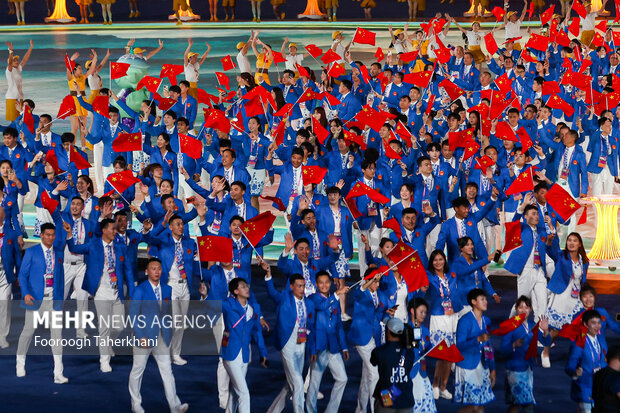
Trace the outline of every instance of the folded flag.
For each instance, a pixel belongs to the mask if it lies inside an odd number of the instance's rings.
[[[505,222],[505,229],[506,232],[505,237],[505,245],[502,251],[503,253],[516,249],[522,245],[521,230],[521,221],[513,221],[511,222]]]
[[[496,335],[503,336],[515,330],[523,324],[526,320],[526,316],[522,314],[518,314],[513,317],[501,322],[499,327],[495,329],[490,332],[492,335]]]

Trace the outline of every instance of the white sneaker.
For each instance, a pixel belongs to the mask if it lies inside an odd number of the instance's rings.
[[[317,400],[322,400],[324,397],[324,395],[320,392],[318,392],[317,395]]]
[[[68,377],[67,379],[64,375],[60,374],[61,375],[55,375],[54,378],[54,383],[57,384],[65,384],[69,382]]]
[[[82,329],[80,329],[76,331],[76,337],[79,338],[87,338],[89,335]]]
[[[187,361],[179,356],[173,356],[172,359],[172,363],[176,365],[182,366],[187,364]]]
[[[2,338],[1,340],[0,338],[0,349],[4,349],[9,347],[9,344],[6,338]]]
[[[100,368],[101,372],[106,373],[108,373],[112,371],[112,369],[109,363],[110,362],[101,362],[100,364]]]
[[[347,322],[352,320],[351,316],[346,313],[342,313],[341,317],[341,321],[343,322]]]
[[[183,413],[187,412],[189,407],[188,403],[184,403],[180,405],[177,410],[178,413]]]
[[[440,391],[438,387],[434,387],[432,388],[433,392],[433,397],[435,400],[439,399]]]
[[[19,377],[23,377],[26,375],[25,366],[25,365],[21,363],[17,363],[16,368],[16,376]]]
[[[541,363],[543,368],[550,368],[551,365],[549,356],[545,356],[544,354],[541,354]]]
[[[133,412],[131,413],[145,413],[145,410],[141,407],[143,406],[134,406],[136,407],[132,407],[131,411]]]
[[[445,390],[440,391],[439,396],[442,398],[446,398],[444,399],[450,400],[452,399],[452,395],[447,389],[443,389]]]

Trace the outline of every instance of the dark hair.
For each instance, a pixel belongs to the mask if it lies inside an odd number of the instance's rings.
[[[387,242],[392,242],[390,243],[394,244],[394,241],[389,238],[385,237],[384,237],[380,240],[379,247],[382,248],[383,248]]]
[[[163,206],[164,204],[167,200],[171,198],[173,199],[175,198],[174,195],[170,194],[165,194],[161,196],[160,201]]]
[[[171,85],[169,89],[170,92],[174,92],[180,94],[181,92],[181,90],[179,86],[177,85]]]
[[[301,213],[301,220],[304,220],[308,214],[315,214],[314,210],[307,208],[308,209],[304,209]]]
[[[289,284],[292,285],[298,280],[305,280],[303,276],[304,275],[302,275],[298,273],[294,273],[296,274],[292,274],[289,278]]]
[[[530,205],[532,204],[528,205],[524,208],[523,215],[525,216],[529,211],[533,210],[538,211],[538,206],[536,205]]]
[[[170,110],[169,110],[165,112],[163,116],[165,116],[167,115],[171,117],[176,121],[177,117],[177,115],[174,111]],[[177,92],[180,93],[180,92],[181,91]]]
[[[417,163],[418,167],[421,166],[422,162],[425,161],[429,161],[430,163],[430,158],[428,156],[422,155],[424,156],[420,156],[417,160]]]
[[[122,169],[126,169],[127,165],[127,163],[124,157],[120,155],[116,157],[113,162],[113,166],[119,165],[118,166]]]
[[[116,212],[114,215],[114,220],[116,221],[118,218],[123,217],[127,218],[127,212],[124,210],[123,210]]]
[[[77,177],[77,180],[81,180],[80,179],[86,182],[88,190],[89,193],[92,194],[94,193],[94,186],[91,178],[87,175],[84,174]]]
[[[190,87],[190,83],[186,80],[183,80],[179,82],[179,85],[183,85],[188,88]]]
[[[146,267],[148,268],[149,264],[155,262],[160,264],[160,267],[162,263],[160,259],[156,257],[151,257],[149,258],[148,258]]]
[[[597,293],[595,288],[588,283],[584,283],[581,288],[580,293],[580,298],[581,298],[587,293],[591,293],[595,298],[597,295]]]
[[[82,202],[82,204],[84,204],[84,200],[79,196],[74,196],[73,198],[72,196],[71,203],[74,200],[78,200]]]
[[[548,186],[546,182],[539,182],[534,188],[534,192],[536,193],[543,189],[547,189],[548,191]]]
[[[458,248],[461,249],[465,247],[470,240],[473,244],[473,242],[472,238],[468,236],[465,236],[457,239]]]
[[[469,207],[469,202],[466,197],[461,196],[452,200],[452,207],[455,208],[466,206]]]
[[[104,218],[100,223],[100,229],[103,231],[107,226],[111,224],[114,225],[115,221],[109,218]]]
[[[309,240],[307,238],[303,237],[302,237],[300,238],[299,238],[295,241],[294,248],[297,248],[300,243],[304,243],[308,245],[309,247],[310,243]]]
[[[171,225],[173,221],[178,220],[182,220],[181,216],[176,214],[175,214],[169,219],[168,223],[169,227]]]
[[[352,88],[352,82],[346,79],[341,81],[341,84],[345,87],[350,91]]]
[[[433,142],[429,144],[428,144],[427,148],[427,152],[428,152],[434,149],[440,152],[441,152],[441,145],[437,142]]]
[[[230,186],[238,186],[241,190],[245,192],[247,188],[244,182],[240,181],[235,181],[231,183]]]
[[[515,308],[519,306],[521,303],[525,303],[528,307],[532,308],[532,302],[530,298],[524,295],[520,295],[522,296],[518,297],[515,303]]]
[[[409,301],[407,305],[407,309],[410,314],[412,309],[413,311],[417,310],[417,308],[421,306],[425,306],[428,310],[429,306],[427,302],[423,298],[419,297],[415,297]]]
[[[54,224],[50,223],[45,223],[41,225],[40,232],[42,234],[47,230],[51,230],[55,231],[56,228]]]
[[[189,120],[185,117],[182,116],[177,119],[177,126],[179,123],[183,123],[187,126],[189,126]]]
[[[295,147],[294,149],[293,147],[291,154],[291,159],[293,155],[298,155],[302,157],[302,158],[304,157],[304,153],[303,149],[299,148],[300,147]]]
[[[620,347],[619,345],[615,345],[610,347],[607,353],[606,358],[608,364],[611,360],[620,359]]]
[[[472,301],[477,300],[478,297],[483,296],[487,296],[486,292],[482,289],[478,288],[473,288],[475,289],[470,290],[467,295],[467,304],[470,305]]]
[[[431,252],[430,257],[428,261],[428,269],[432,274],[436,274],[433,264],[434,259],[438,256],[442,256],[444,260],[444,264],[443,273],[446,274],[448,273],[448,268],[447,259],[445,254],[442,250],[436,249],[435,250]]]
[[[242,216],[237,215],[235,215],[231,217],[229,221],[229,224],[231,224],[236,220],[241,222],[239,223],[244,223],[245,221]]]
[[[367,169],[373,165],[377,166],[376,165],[375,161],[367,160],[369,159],[365,159],[362,161],[361,168],[362,170],[366,170]]]
[[[579,241],[580,245],[578,249],[578,253],[581,258],[583,264],[588,264],[589,262],[589,258],[588,258],[586,253],[581,235],[577,232],[570,232],[572,233],[568,234],[567,239],[572,236],[576,237]],[[569,253],[565,245],[564,254],[565,258],[569,258]]]
[[[228,289],[231,295],[235,297],[236,297],[235,290],[237,290],[237,289],[241,283],[246,283],[247,285],[247,281],[243,278],[239,277],[236,277],[231,280],[228,285]]]
[[[404,208],[402,212],[402,216],[409,214],[418,214],[418,212],[415,208],[411,207],[407,207],[409,208]]]
[[[18,130],[12,127],[8,127],[4,129],[3,134],[4,136],[8,135],[13,137],[16,138],[19,136]]]
[[[334,193],[338,194],[339,196],[341,193],[341,191],[339,187],[335,186],[330,186],[332,187],[327,188],[326,193],[328,195]]]
[[[596,318],[601,319],[601,315],[597,310],[591,309],[590,310],[586,310],[582,315],[581,319],[583,324],[587,324],[590,320]]]
[[[234,159],[236,159],[236,155],[235,151],[229,148],[222,150],[222,156],[225,153],[230,153],[231,157]]]
[[[320,276],[325,276],[329,278],[330,282],[332,281],[332,278],[328,271],[323,270],[321,270],[317,272],[315,276],[315,279],[317,282]]]
[[[75,140],[75,136],[73,133],[69,132],[66,132],[61,135],[61,143],[73,143]]]

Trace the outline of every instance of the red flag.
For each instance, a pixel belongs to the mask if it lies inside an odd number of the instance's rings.
[[[269,91],[260,85],[253,88],[248,92],[241,97],[248,100],[256,99],[261,102],[261,109],[263,104],[267,105],[268,103],[274,110],[277,106],[274,99]]]
[[[511,91],[512,87],[513,80],[509,78],[508,77],[506,73],[505,73],[495,79],[495,83],[500,91],[501,92],[506,94]]]
[[[142,142],[142,136],[140,132],[134,133],[120,133],[117,137],[113,142],[113,150],[116,152],[124,152],[139,151],[143,149]]]
[[[99,95],[94,98],[92,105],[93,112],[94,112],[104,117],[109,118],[109,97],[106,95]]]
[[[546,36],[539,35],[535,33],[531,33],[530,37],[525,46],[526,47],[545,52],[547,50],[549,43],[549,38]]]
[[[595,29],[599,30],[603,32],[606,32],[607,30],[607,20],[601,20],[595,27]]]
[[[258,215],[251,219],[245,221],[240,227],[248,241],[252,246],[256,246],[271,229],[276,218],[269,210]]]
[[[438,359],[447,361],[453,363],[457,363],[464,360],[464,358],[458,349],[456,345],[449,346],[444,338],[435,348],[428,352],[427,357],[430,357]]]
[[[334,62],[329,69],[327,74],[331,77],[336,78],[340,76],[345,74],[346,72],[345,68],[339,63],[338,62]]]
[[[227,119],[223,111],[216,109],[204,109],[205,117],[205,121],[204,128],[213,128],[222,132],[222,133],[229,134],[231,127],[230,121]]]
[[[464,148],[465,148],[463,155],[463,160],[466,160],[477,154],[479,151],[481,146],[476,141],[469,139],[465,142]]]
[[[381,48],[379,47],[378,47],[374,55],[378,62],[381,62],[385,57],[385,56]]]
[[[589,59],[585,59],[587,60],[582,61],[579,69],[579,73],[583,73],[586,69],[592,65],[592,61]]]
[[[406,244],[401,239],[387,256],[394,262],[398,271],[405,280],[408,287],[408,292],[413,292],[424,286],[428,285],[428,280],[425,269],[417,252],[411,247]]]
[[[382,266],[377,268],[372,271],[368,275],[364,277],[364,280],[368,280],[375,277],[375,276],[379,274],[383,275],[387,274],[390,270],[388,266]]]
[[[531,19],[532,19],[532,17],[534,10],[534,4],[535,3],[531,2],[528,10],[528,18]]]
[[[394,232],[400,240],[401,237],[402,239],[402,232],[400,224],[396,218],[394,217],[393,217],[383,222],[382,227],[384,228],[388,228],[394,231]]]
[[[112,80],[120,78],[126,75],[130,67],[130,64],[126,63],[116,62],[111,62],[111,78]]]
[[[561,90],[557,81],[544,81],[543,85],[542,86],[542,95],[550,95],[555,93],[559,93],[562,91]]]
[[[176,76],[184,72],[184,65],[167,64],[163,64],[160,73],[159,78],[161,79],[167,77],[171,85],[177,85],[177,81]]]
[[[445,92],[448,94],[449,98],[453,101],[457,99],[466,92],[458,86],[448,79],[444,79],[444,80],[440,82],[438,86],[444,88]]]
[[[278,63],[283,63],[287,61],[287,60],[281,53],[274,50],[272,50],[273,61],[276,66],[277,66]]]
[[[580,203],[576,200],[565,190],[559,184],[553,184],[549,189],[546,196],[547,201],[558,214],[566,221],[581,207]]]
[[[328,64],[332,63],[333,62],[341,60],[341,57],[336,52],[331,49],[328,49],[325,53],[320,59],[323,63]]]
[[[351,213],[353,217],[354,221],[355,220],[361,216],[362,216],[361,211],[360,213],[354,201],[351,199],[347,200],[346,197],[344,200],[345,204]]]
[[[281,145],[283,143],[286,129],[286,123],[285,119],[282,119],[273,134],[274,140],[274,141],[277,145]]]
[[[354,43],[361,44],[365,44],[373,46],[375,45],[375,39],[376,35],[375,33],[362,28],[358,27],[355,33],[353,40]]]
[[[180,146],[181,153],[186,154],[193,159],[199,159],[202,155],[202,142],[199,140],[190,136],[184,135],[179,133],[178,136],[179,136]]]
[[[68,71],[72,73],[75,69],[75,67],[76,63],[69,58],[68,54],[66,54],[65,57],[65,64]]]
[[[376,202],[380,204],[385,204],[390,202],[390,199],[385,196],[375,189],[371,188],[362,182],[358,181],[351,189],[345,198],[350,199],[358,197],[365,195],[372,201]]]
[[[398,121],[394,130],[394,132],[400,136],[406,144],[409,148],[410,146],[411,148],[413,135],[401,121]]]
[[[495,164],[495,163],[491,158],[486,155],[485,155],[477,159],[476,160],[476,164],[474,168],[476,169],[480,169],[484,175],[487,171],[487,168]]]
[[[31,133],[35,133],[34,120],[32,113],[32,110],[27,103],[26,105],[25,103],[24,107],[22,120],[24,125],[26,125],[28,129]]]
[[[399,60],[408,63],[416,60],[419,54],[419,50],[417,50],[410,52],[402,53],[398,56]]]
[[[532,56],[527,50],[523,50],[521,54],[522,59],[530,63],[537,63],[538,61],[538,59]]]
[[[70,95],[68,95],[63,98],[58,113],[57,118],[64,119],[77,113],[74,97]]]
[[[555,109],[559,109],[566,113],[567,116],[572,116],[575,110],[573,106],[568,103],[556,94],[555,94],[549,98],[547,102],[547,106]]]
[[[353,132],[349,130],[343,129],[343,133],[345,141],[349,143],[354,143],[358,145],[359,145],[362,150],[366,150],[367,146],[362,136],[358,135]]]
[[[554,11],[555,5],[551,5],[549,8],[540,14],[541,24],[543,26],[549,22],[553,17],[553,13]]]
[[[214,102],[216,105],[219,100],[219,97],[208,93],[203,89],[199,88],[197,90],[197,99],[198,103],[206,104],[207,106],[211,107]]]
[[[286,103],[286,104],[281,107],[283,108],[281,108],[274,113],[273,116],[278,117],[286,116],[293,108],[295,106],[291,103]]]
[[[496,335],[503,336],[515,330],[522,325],[526,321],[526,317],[522,314],[518,314],[513,317],[501,322],[499,327],[495,329],[490,332],[492,335]]]
[[[383,140],[384,152],[386,156],[390,159],[401,160],[402,158],[400,154],[399,154],[389,145],[388,140]]]
[[[225,263],[229,263],[233,261],[233,243],[232,238],[219,236],[199,236],[197,239],[199,258],[202,262],[213,261]]]
[[[230,123],[231,127],[242,133],[244,133],[244,123],[243,116],[241,111],[240,110],[237,114],[236,120],[231,120]]]
[[[296,68],[298,72],[301,77],[305,77],[309,78],[310,76],[310,75],[306,69],[302,66],[298,64],[295,64]]]
[[[530,167],[523,171],[518,176],[507,189],[505,193],[507,196],[510,195],[515,194],[532,191],[534,189],[533,172],[531,165]]]
[[[44,208],[51,214],[49,215],[53,215],[59,204],[59,201],[55,200],[56,199],[51,198],[47,190],[44,190],[41,194],[41,201],[43,208]]]
[[[365,65],[361,65],[359,68],[361,74],[365,82],[365,83],[370,84],[371,80],[371,78],[367,68]]]
[[[574,10],[580,17],[585,19],[587,15],[587,12],[585,8],[582,3],[578,0],[574,0],[573,4],[572,5],[572,10]]]
[[[531,330],[533,334],[529,345],[525,355],[525,360],[528,360],[532,358],[536,358],[538,353],[538,345],[539,325],[539,321]]]
[[[580,20],[577,16],[571,20],[570,26],[569,24],[568,29],[568,30],[572,35],[576,37],[579,36],[580,30]]]
[[[575,343],[578,347],[584,348],[587,332],[587,327],[582,323],[581,319],[582,313],[577,317],[569,324],[564,324],[561,329],[559,333],[559,337],[567,338]]]
[[[317,184],[321,183],[326,174],[328,170],[319,166],[310,166],[302,165],[302,175],[303,185]]]
[[[555,41],[560,45],[566,47],[568,47],[570,43],[570,40],[565,32],[560,30],[557,35]]]
[[[492,55],[494,55],[498,50],[498,46],[494,38],[493,33],[494,32],[490,32],[484,36],[485,45],[488,52]]]
[[[428,100],[426,109],[425,114],[428,115],[429,115],[433,107],[435,100],[435,95],[431,95]]]
[[[215,72],[216,77],[218,81],[219,85],[225,87],[228,91],[230,88],[230,81],[227,75],[221,72]]]
[[[313,116],[311,117],[312,129],[313,133],[314,133],[321,144],[325,144],[324,143],[329,135],[329,131],[323,127],[317,119]]]
[[[576,61],[581,63],[582,61],[583,63],[583,58],[581,53],[581,49],[579,46],[575,46],[574,51],[574,56]]]
[[[581,225],[586,223],[587,221],[587,205],[584,205],[584,208],[582,213],[577,224],[577,225]]]
[[[444,46],[434,50],[435,55],[437,56],[437,60],[442,64],[445,64],[449,62],[452,55],[450,49]],[[438,39],[437,36],[436,39]]]
[[[74,163],[78,170],[81,170],[90,168],[91,166],[87,159],[84,158],[77,150],[74,146],[71,146],[71,150],[69,160],[70,162]]]
[[[305,46],[306,51],[315,59],[319,57],[319,56],[323,54],[323,50],[313,44],[308,44],[310,45]]]
[[[500,7],[497,6],[493,8],[494,9],[490,12],[495,16],[496,20],[496,22],[502,21],[506,13],[504,9]]]
[[[160,95],[157,93],[154,94],[154,99],[158,101],[157,107],[163,111],[166,111],[173,107],[178,101],[177,99],[171,98],[165,98]]]
[[[130,170],[125,170],[120,172],[114,173],[108,176],[105,180],[120,194],[121,194],[130,187],[134,185],[138,182],[140,182],[140,179],[134,176],[133,172]]]
[[[49,149],[45,156],[45,162],[50,164],[50,165],[53,169],[55,174],[57,175],[63,172],[59,167],[58,160],[55,152],[53,149]]]
[[[299,98],[297,102],[300,103],[306,102],[312,100],[320,100],[323,98],[323,94],[321,93],[314,92],[311,88],[307,88],[303,93],[301,97]]]
[[[139,90],[144,87],[149,91],[152,93],[157,93],[158,88],[161,84],[162,80],[151,76],[144,76],[138,83],[135,90]]]
[[[464,147],[467,140],[473,138],[474,128],[469,128],[461,131],[451,132],[448,133],[448,138],[450,151],[454,151],[459,147]]]
[[[287,209],[279,198],[275,197],[269,196],[260,195],[260,198],[271,201],[272,202],[276,204],[279,211],[283,212]]]
[[[517,130],[517,135],[521,143],[522,149],[522,153],[524,153],[530,149],[534,144],[525,128],[522,126]]]
[[[426,88],[430,82],[433,74],[432,70],[428,71],[424,71],[413,73],[409,73],[404,75],[403,80],[404,83],[412,84],[421,88]]]
[[[505,245],[503,249],[504,253],[515,249],[521,246],[523,242],[521,236],[521,225],[520,221],[514,221],[510,222],[505,222],[505,229],[506,233],[505,238]]]
[[[506,121],[497,122],[495,136],[499,139],[512,141],[519,142],[519,141],[514,131],[510,125]]]
[[[604,39],[599,33],[595,33],[595,34],[591,42],[591,45],[596,47],[605,46],[606,46],[605,40]],[[606,47],[605,47],[606,49],[608,48]]]
[[[223,71],[227,71],[236,68],[236,65],[232,59],[230,55],[227,55],[220,59],[223,69]]]

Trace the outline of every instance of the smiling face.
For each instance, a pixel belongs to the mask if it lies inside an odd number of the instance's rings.
[[[308,243],[302,242],[298,242],[296,247],[295,248],[295,253],[300,261],[304,263],[307,262],[310,254],[310,247]]]
[[[446,262],[445,258],[441,254],[437,254],[433,260],[432,264],[435,271],[436,272],[443,272],[445,267]]]
[[[466,255],[470,255],[469,256],[473,255],[474,249],[474,245],[472,241],[470,240],[468,240],[466,244],[461,248],[461,252]]]

